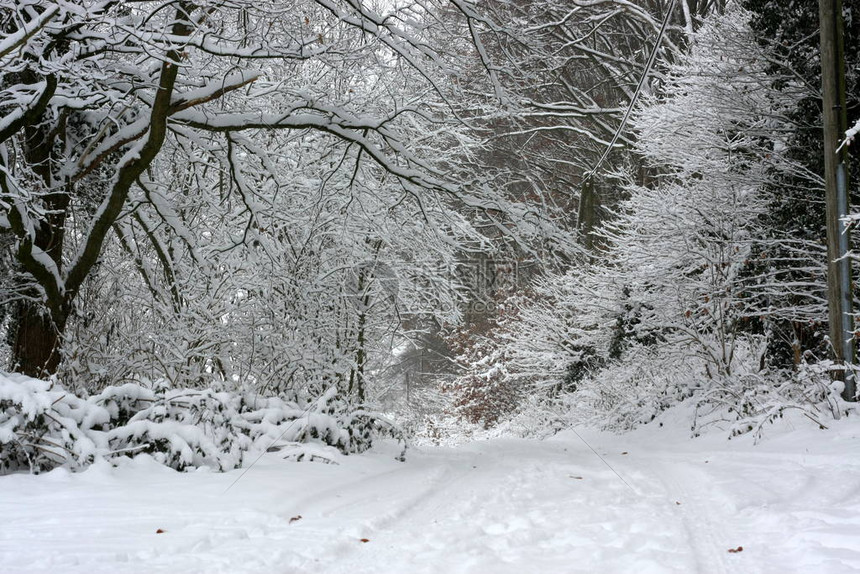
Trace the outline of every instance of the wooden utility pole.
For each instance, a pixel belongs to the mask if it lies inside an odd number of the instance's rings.
[[[837,364],[853,363],[855,355],[853,333],[851,265],[846,255],[849,249],[849,238],[843,219],[848,213],[848,190],[847,153],[844,146],[839,147],[847,129],[842,10],[842,0],[819,0],[823,109],[828,263],[828,289],[830,337]],[[850,401],[856,400],[856,384],[852,373],[848,368],[837,374],[845,383],[843,398]]]

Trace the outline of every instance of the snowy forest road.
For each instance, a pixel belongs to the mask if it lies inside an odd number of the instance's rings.
[[[114,469],[101,463],[78,475],[58,470],[39,476],[16,475],[0,478],[0,510],[5,520],[0,532],[0,556],[4,572],[99,573],[175,572],[180,573],[504,573],[833,573],[860,572],[860,426],[851,421],[826,433],[807,428],[780,435],[754,448],[747,439],[732,441],[716,436],[690,440],[677,430],[659,429],[619,436],[593,432],[580,435],[569,431],[547,440],[496,439],[452,448],[422,447],[410,450],[406,463],[396,462],[394,445],[383,445],[364,455],[337,458],[337,465],[288,462],[273,452],[232,485],[240,473],[174,472],[143,458]]]

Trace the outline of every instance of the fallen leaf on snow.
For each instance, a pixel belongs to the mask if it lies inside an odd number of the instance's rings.
[[[156,534],[159,534],[164,533],[166,532],[162,529],[160,528],[156,530]]]
[[[289,524],[291,524],[297,521],[302,519],[302,516],[300,515],[296,515],[298,516],[291,517],[289,520]]]
[[[574,479],[581,480],[584,478],[582,476],[570,475],[569,476],[569,477]]]
[[[366,538],[363,538],[359,540],[363,543],[368,543],[370,540]]]
[[[741,546],[739,546],[735,549],[729,549],[728,552],[731,553],[738,553],[743,551],[743,547]]]

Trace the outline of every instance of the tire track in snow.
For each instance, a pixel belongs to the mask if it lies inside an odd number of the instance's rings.
[[[771,446],[784,454],[705,442],[667,441],[663,436],[584,435],[636,491],[629,489],[571,433],[545,441],[501,439],[449,449],[414,450],[409,462],[397,463],[383,450],[344,459],[340,466],[286,462],[270,456],[225,496],[232,474],[168,472],[145,461],[120,469],[94,467],[86,473],[4,477],[6,492],[0,503],[9,524],[0,537],[0,553],[9,572],[136,574],[155,572],[354,574],[384,572],[418,574],[626,573],[647,574],[731,573],[760,574],[860,572],[860,462],[860,433],[820,450],[812,444]],[[728,554],[729,547],[745,546],[742,553]]]
[[[347,561],[351,555],[364,549],[360,539],[369,539],[376,543],[381,532],[394,529],[399,523],[410,516],[420,512],[420,507],[457,483],[458,471],[455,464],[443,461],[437,465],[403,463],[388,471],[364,476],[357,480],[341,482],[304,496],[291,506],[304,518],[293,526],[293,541],[305,546],[301,568],[308,572],[319,572],[332,564]],[[331,532],[332,521],[340,524],[335,532]]]
[[[569,564],[567,572],[690,572],[687,556],[670,545],[676,533],[666,526],[666,516],[653,517],[649,503],[631,491],[592,454],[567,444],[522,442],[522,450],[511,449],[511,443],[497,449],[498,443],[475,446],[469,458],[455,461],[457,481],[449,481],[374,534],[373,540],[343,560],[334,561],[320,571],[340,574],[379,571],[367,566],[385,564],[391,572],[427,572],[499,573],[550,570],[561,561]],[[614,565],[608,569],[600,567],[608,563]]]
[[[676,504],[678,512],[696,561],[698,574],[723,574],[756,572],[747,567],[739,567],[746,563],[743,553],[729,553],[728,549],[743,545],[743,540],[738,541],[730,538],[725,525],[734,521],[729,515],[733,513],[731,501],[720,493],[719,489],[705,473],[693,469],[689,463],[674,463],[662,461],[650,467],[656,478],[666,487],[667,504]]]

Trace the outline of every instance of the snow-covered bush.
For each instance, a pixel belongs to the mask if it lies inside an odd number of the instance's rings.
[[[621,431],[631,429],[654,420],[660,413],[692,396],[704,384],[705,372],[697,360],[679,353],[670,358],[659,347],[638,345],[628,348],[623,359],[610,361],[603,368],[591,373],[580,382],[577,391],[571,400],[580,417],[595,422],[604,428]]]
[[[159,462],[178,470],[206,466],[220,470],[236,469],[251,455],[266,449],[277,450],[290,444],[315,443],[335,448],[345,454],[362,452],[370,447],[375,436],[387,436],[404,440],[397,427],[374,412],[350,409],[348,402],[339,399],[334,386],[321,396],[302,405],[274,397],[261,397],[249,392],[217,392],[212,390],[172,389],[164,385],[144,386],[130,383],[116,387],[109,387],[94,397],[78,398],[56,383],[10,374],[0,376],[0,473],[20,471],[40,472],[58,466],[78,469],[95,461],[146,453]]]
[[[693,432],[697,434],[711,425],[729,431],[730,436],[752,433],[758,440],[766,425],[782,417],[786,411],[797,410],[824,429],[825,425],[822,421],[827,418],[839,418],[855,406],[841,400],[841,382],[832,380],[830,370],[833,365],[830,361],[811,363],[805,361],[796,369],[765,373],[754,372],[740,373],[723,380],[720,385],[713,386],[696,398]]]
[[[551,436],[563,429],[585,422],[581,416],[581,412],[574,405],[575,395],[568,393],[563,393],[548,396],[543,394],[532,393],[523,397],[516,410],[498,423],[492,431],[492,435],[543,439]]]
[[[0,473],[28,470],[32,472],[39,472],[64,464],[76,468],[93,462],[100,454],[98,434],[94,429],[109,423],[110,416],[107,410],[74,396],[49,382],[12,374],[0,377]]]
[[[739,341],[737,370],[730,375],[717,378],[708,375],[705,362],[699,357],[679,353],[674,356],[662,347],[637,345],[627,350],[624,361],[612,361],[581,381],[577,392],[565,397],[573,416],[580,422],[592,422],[607,430],[624,431],[652,422],[671,408],[686,405],[692,416],[691,429],[694,436],[713,428],[732,436],[751,432],[758,438],[767,425],[790,410],[797,410],[818,424],[827,417],[838,418],[853,407],[841,401],[839,383],[831,381],[828,361],[802,363],[795,369],[760,370],[756,366],[764,340]]]
[[[107,392],[109,402],[143,407],[125,421],[119,422],[105,434],[106,443],[112,453],[135,453],[144,452],[152,455],[158,462],[179,470],[189,467],[208,466],[223,470],[240,466],[244,453],[254,445],[249,433],[250,427],[241,415],[241,397],[225,392],[218,393],[212,391],[156,389],[149,403],[139,398],[140,393],[130,385],[125,385],[118,393],[110,388],[96,398],[97,402]]]
[[[612,345],[612,326],[616,320],[615,306],[620,297],[619,292],[612,280],[611,270],[594,266],[577,268],[566,274],[550,274],[536,280],[528,297],[521,297],[510,302],[517,310],[508,322],[503,343],[509,377],[518,387],[545,394],[574,391],[581,380],[609,358],[608,353]]]

